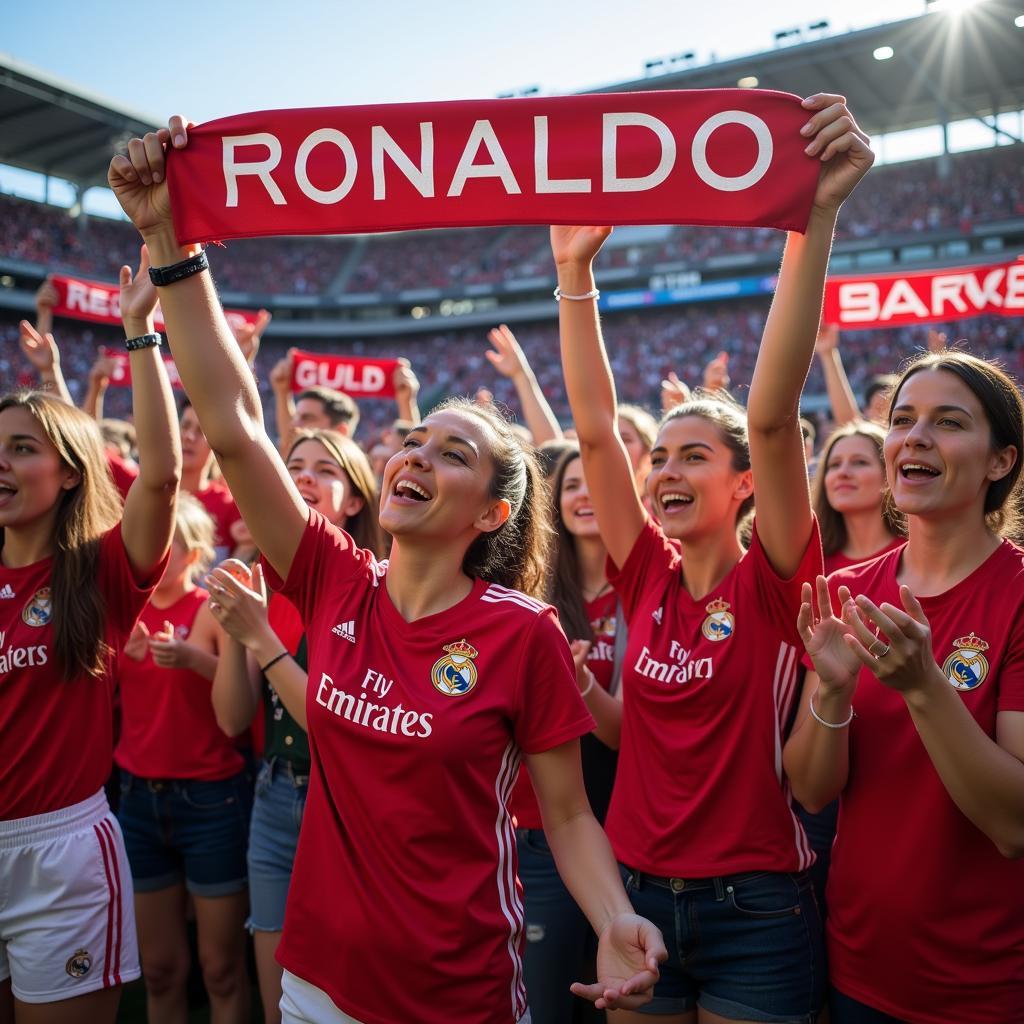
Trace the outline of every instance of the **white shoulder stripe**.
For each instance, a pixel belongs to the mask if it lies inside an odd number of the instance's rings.
[[[536,605],[518,597],[508,596],[490,596],[486,593],[481,597],[481,601],[495,604],[502,603],[515,604],[537,615],[543,611],[543,606]]]
[[[517,590],[506,588],[496,584],[490,584],[486,593],[496,596],[505,596],[518,598],[537,607],[538,611],[544,609],[545,603],[534,598]]]

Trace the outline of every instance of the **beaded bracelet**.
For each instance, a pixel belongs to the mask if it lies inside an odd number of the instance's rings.
[[[855,713],[851,705],[850,713],[847,719],[841,723],[832,723],[825,720],[816,712],[814,704],[815,699],[818,695],[818,691],[816,690],[809,703],[810,712],[813,718],[823,726],[830,729],[836,730],[844,728],[850,725],[855,715]]]
[[[601,296],[599,289],[595,288],[585,294],[577,295],[570,295],[563,292],[560,287],[555,287],[553,294],[557,302],[563,299],[575,301],[585,301],[593,299],[597,299]]]

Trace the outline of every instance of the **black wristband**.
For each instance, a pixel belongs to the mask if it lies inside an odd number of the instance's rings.
[[[162,336],[158,333],[149,333],[130,339],[126,339],[125,344],[127,351],[131,352],[150,347],[158,347],[162,345]]]
[[[160,287],[169,285],[203,271],[209,269],[209,262],[204,250],[195,255],[172,265],[161,267],[149,267],[149,273],[150,279],[155,286]]]
[[[261,672],[265,674],[271,667],[284,658],[289,656],[289,652],[285,650],[271,660],[265,665],[261,667]]]

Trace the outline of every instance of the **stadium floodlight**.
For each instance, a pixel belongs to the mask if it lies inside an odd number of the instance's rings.
[[[1024,28],[1024,14],[1017,16],[1014,21],[1015,27],[1020,28]]]
[[[884,61],[890,59],[894,56],[894,51],[892,47],[887,45],[876,48],[873,52],[873,56],[876,61]]]
[[[750,75],[739,78],[736,85],[741,88],[756,88],[759,84],[759,80],[756,76]]]

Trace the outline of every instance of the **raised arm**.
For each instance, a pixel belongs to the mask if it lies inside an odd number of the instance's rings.
[[[308,518],[308,511],[264,429],[261,405],[253,377],[224,316],[208,269],[158,289],[169,342],[182,381],[237,504],[257,544],[279,574],[286,578]],[[179,149],[187,145],[187,126],[181,117],[174,117],[168,128],[129,142],[128,155],[113,157],[107,179],[124,210],[146,240],[154,266],[167,267],[196,255],[198,247],[182,247],[176,242],[165,175],[165,149],[172,143]]]
[[[176,501],[181,472],[181,447],[177,416],[170,384],[159,347],[151,346],[129,352],[132,386],[132,402],[140,469],[126,496],[122,524],[122,536],[127,554],[138,579],[147,578],[169,548],[173,534]],[[122,267],[120,273],[120,296],[122,319],[127,339],[154,333],[153,315],[156,303],[156,292],[148,278],[149,254],[143,245],[138,273],[133,277],[130,267]]]
[[[56,397],[69,404],[74,404],[61,369],[59,349],[52,333],[42,332],[23,319],[20,323],[20,346],[23,353],[38,373],[41,386],[49,391]],[[39,322],[46,324],[47,320],[41,317]]]
[[[90,370],[88,378],[87,389],[82,401],[82,410],[98,421],[103,419],[104,398],[114,366],[114,362],[112,358],[100,351]]]
[[[797,570],[810,536],[812,515],[803,442],[799,421],[799,402],[813,355],[823,298],[825,277],[838,210],[873,163],[874,156],[841,96],[818,94],[802,101],[810,116],[801,133],[808,139],[807,154],[821,160],[822,167],[806,234],[789,233],[774,299],[767,319],[750,388],[747,413],[751,459],[755,492],[758,536],[776,573],[787,578]]]
[[[485,351],[485,356],[499,373],[511,380],[517,391],[526,426],[530,430],[534,445],[538,446],[548,441],[561,439],[563,435],[557,420],[538,383],[528,360],[509,327],[503,324],[489,332],[488,338],[494,348]]]
[[[274,396],[275,421],[277,433],[278,447],[282,457],[286,457],[291,445],[291,441],[294,431],[293,425],[296,412],[296,408],[291,389],[293,349],[289,349],[286,355],[274,365],[269,378]]]
[[[644,526],[647,517],[636,488],[630,459],[617,431],[617,404],[614,381],[604,346],[595,298],[560,300],[559,321],[563,372],[589,490],[603,540],[614,562],[622,567]],[[551,227],[551,243],[556,264],[559,289],[564,296],[597,295],[592,262],[612,229],[605,227]]]
[[[845,371],[839,349],[839,329],[834,325],[828,325],[823,323],[820,327],[815,345],[815,352],[819,359],[821,366],[834,422],[838,427],[862,418],[861,412]]]
[[[421,421],[421,416],[417,401],[420,385],[408,359],[400,358],[398,367],[394,371],[393,380],[397,413],[399,418],[415,425]]]

